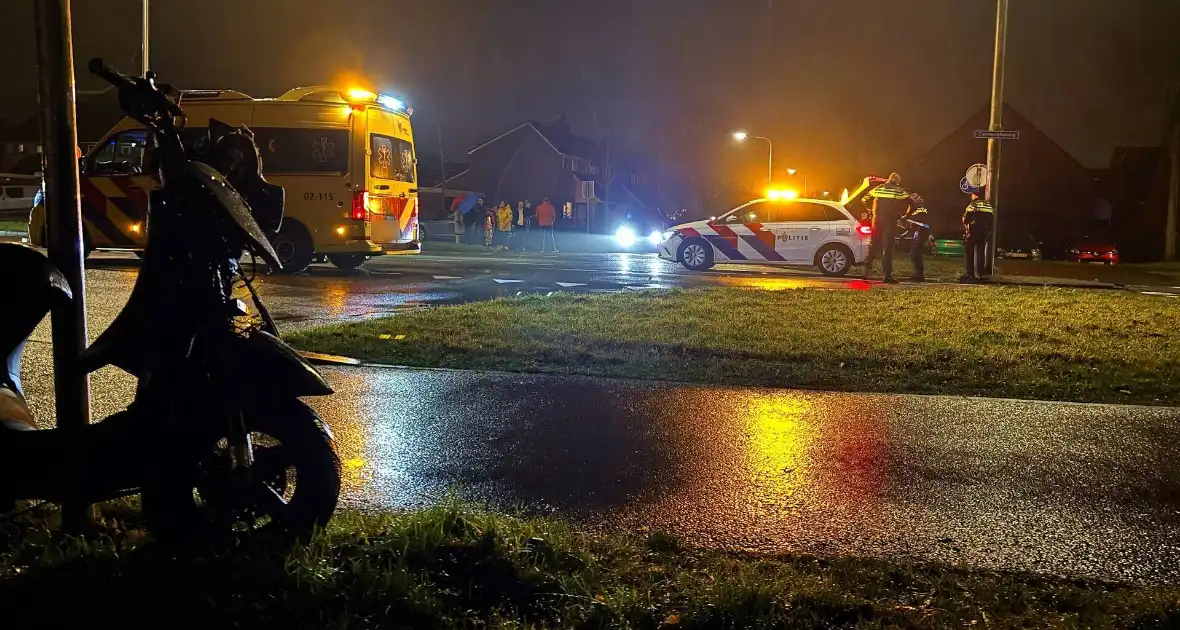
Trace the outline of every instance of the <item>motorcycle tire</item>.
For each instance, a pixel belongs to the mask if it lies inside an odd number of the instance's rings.
[[[231,470],[226,442],[227,429],[202,434],[195,441],[186,438],[186,445],[169,450],[152,481],[142,488],[142,507],[148,530],[160,541],[168,543],[214,542],[234,538],[261,536],[293,541],[306,539],[315,529],[326,525],[336,509],[341,483],[341,466],[331,432],[315,412],[297,399],[259,403],[244,411],[245,423],[254,443],[254,463],[246,480]]]

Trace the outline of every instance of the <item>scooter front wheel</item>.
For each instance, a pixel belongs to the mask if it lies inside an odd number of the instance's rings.
[[[264,534],[297,539],[307,537],[315,528],[326,525],[336,508],[340,489],[340,463],[330,431],[317,414],[303,403],[295,400],[268,401],[243,410],[243,417],[253,445],[253,464],[248,470],[234,470],[228,447],[228,430],[202,434],[201,444],[179,448],[187,457],[171,453],[152,480],[143,486],[142,505],[148,528],[159,540],[175,542],[222,539],[228,537]]]

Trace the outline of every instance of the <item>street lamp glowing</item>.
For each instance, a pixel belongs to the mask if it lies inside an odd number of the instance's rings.
[[[803,181],[803,195],[807,196],[809,191],[808,180],[808,173],[802,173]],[[789,176],[795,176],[799,171],[794,168],[786,168],[787,172]]]
[[[747,138],[752,138],[766,141],[768,146],[767,185],[773,182],[773,143],[769,138],[762,136],[752,136],[743,131],[739,131],[732,134],[733,138],[739,142],[744,142]]]

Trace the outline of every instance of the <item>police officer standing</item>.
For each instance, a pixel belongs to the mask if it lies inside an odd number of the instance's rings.
[[[965,256],[965,275],[960,278],[960,283],[978,283],[983,281],[982,275],[986,264],[987,245],[993,228],[995,210],[991,203],[983,198],[982,190],[976,189],[970,193],[971,199],[963,214],[962,221],[964,228]]]
[[[898,173],[891,173],[887,182],[871,191],[868,196],[872,198],[872,226],[873,232],[868,256],[865,262],[866,275],[871,270],[873,262],[883,251],[883,267],[884,283],[897,283],[892,274],[892,260],[895,243],[894,232],[899,219],[906,214],[911,204],[909,193],[900,186],[901,178]]]
[[[910,206],[902,218],[902,227],[908,230],[912,239],[910,255],[914,274],[911,280],[915,282],[924,282],[924,263],[923,254],[931,233],[931,225],[927,209],[921,196],[913,192],[910,196]]]

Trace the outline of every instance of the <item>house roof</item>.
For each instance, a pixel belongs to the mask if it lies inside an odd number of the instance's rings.
[[[1054,140],[1046,134],[1030,120],[1009,104],[1004,103],[1002,110],[1003,127],[1007,130],[1020,130],[1026,135],[1035,135],[1037,141],[1044,141],[1057,156],[1079,170],[1085,170],[1084,166]],[[935,153],[945,145],[957,144],[964,136],[973,137],[974,131],[988,129],[990,116],[990,106],[984,106],[962,124],[953,130],[937,143],[911,161],[911,165],[920,161],[927,156]],[[1019,140],[1010,141],[1025,144],[1034,138],[1023,137]]]
[[[529,129],[541,136],[556,153],[585,159],[598,162],[604,161],[605,152],[600,143],[572,133],[567,122],[562,119],[548,124],[530,120],[522,123],[472,148],[468,153],[470,155],[522,129]]]
[[[443,170],[438,160],[419,157],[418,170],[418,183],[423,187],[436,187],[444,183]],[[466,163],[447,161],[445,165],[445,180],[448,181],[468,171],[469,167]]]

